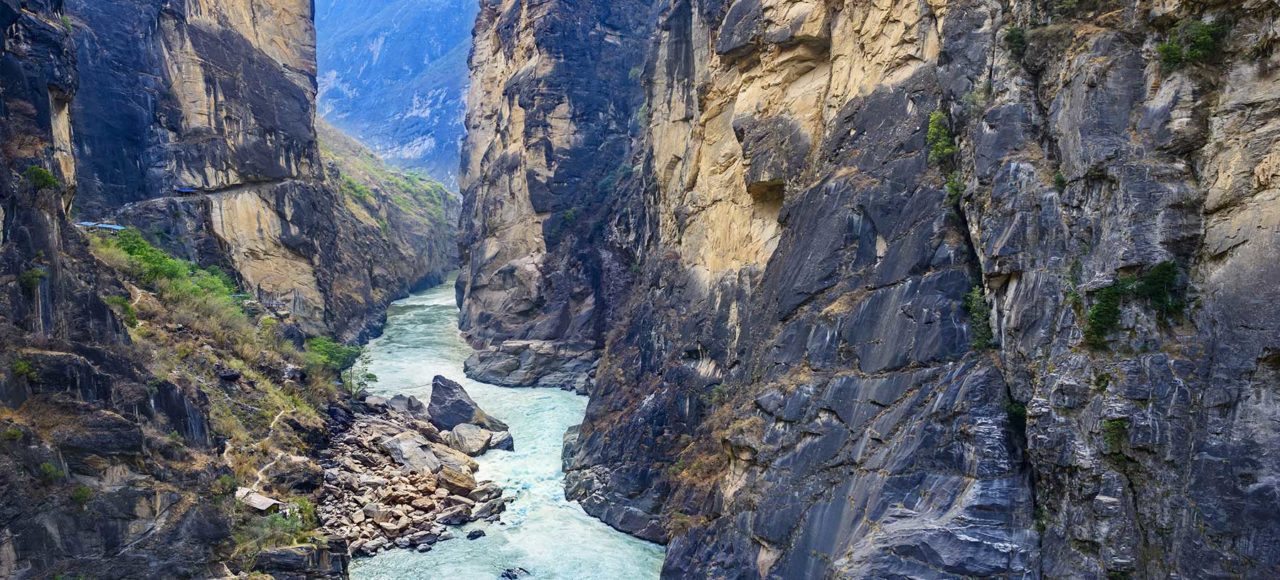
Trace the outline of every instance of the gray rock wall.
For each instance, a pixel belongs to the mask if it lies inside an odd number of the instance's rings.
[[[568,494],[615,528],[669,544],[665,575],[679,577],[1263,577],[1280,562],[1274,512],[1276,6],[1272,2],[661,2],[641,70],[647,115],[625,157],[595,157],[636,168],[615,190],[623,201],[585,205],[628,290],[602,296],[609,330],[585,423],[567,439]],[[502,336],[511,312],[466,291],[472,336]],[[476,215],[502,215],[507,224],[540,214],[508,206],[481,213],[487,189],[469,191]],[[497,172],[528,162],[513,155],[486,157],[477,173]],[[545,269],[510,269],[523,288],[544,288]],[[481,228],[469,240],[474,250],[503,239]]]

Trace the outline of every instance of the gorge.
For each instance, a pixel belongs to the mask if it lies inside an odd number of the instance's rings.
[[[0,0],[0,521],[0,577],[555,578],[1267,578],[1280,569],[1280,402],[1280,261],[1280,3],[1270,0],[518,0],[345,3],[339,0]],[[481,408],[460,423],[426,410],[442,377],[460,383]]]

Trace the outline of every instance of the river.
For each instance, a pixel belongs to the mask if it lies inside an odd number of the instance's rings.
[[[429,401],[431,379],[438,374],[460,382],[482,408],[508,424],[515,443],[515,452],[491,451],[479,458],[478,480],[492,480],[500,484],[514,500],[497,525],[480,522],[453,529],[458,538],[436,544],[429,553],[395,550],[353,562],[350,575],[356,580],[397,580],[423,578],[494,580],[507,569],[526,568],[534,579],[657,579],[664,553],[662,547],[622,534],[586,514],[578,504],[565,500],[561,464],[562,438],[567,429],[583,420],[587,399],[566,391],[547,389],[508,389],[466,379],[462,364],[472,351],[459,335],[452,281],[391,305],[384,334],[369,344],[370,370],[381,379],[370,391],[383,395],[405,393]],[[487,535],[476,540],[464,539],[471,529],[483,529]]]

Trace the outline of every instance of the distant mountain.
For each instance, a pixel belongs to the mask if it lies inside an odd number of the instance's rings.
[[[317,47],[319,63],[319,113],[332,124],[364,142],[392,164],[422,170],[452,189],[456,189],[468,73],[467,61],[473,24],[478,8],[476,0],[316,0]]]

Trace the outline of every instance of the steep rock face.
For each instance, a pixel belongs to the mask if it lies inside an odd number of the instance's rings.
[[[80,162],[80,208],[89,216],[104,215],[128,203],[173,195],[175,187],[215,191],[248,184],[319,175],[313,126],[315,109],[315,49],[310,0],[274,0],[265,3],[246,0],[211,0],[98,2],[74,0],[67,3],[68,12],[85,33],[76,35],[82,70],[82,91],[73,115]]]
[[[380,196],[378,216],[347,203],[341,175],[325,169],[315,129],[316,60],[311,1],[192,0],[183,2],[136,1],[111,3],[73,1],[67,6],[86,73],[71,115],[79,164],[77,209],[88,218],[108,217],[135,226],[168,251],[204,265],[217,265],[233,273],[265,303],[287,313],[307,334],[331,334],[348,341],[367,337],[379,327],[383,306],[424,282],[437,281],[453,266],[452,219],[432,219],[411,211],[397,211],[386,188],[373,185],[370,195]],[[408,259],[370,265],[368,255],[394,256]],[[436,205],[439,212],[452,212],[453,201],[443,196]],[[391,234],[391,224],[404,227],[405,234]]]
[[[595,294],[611,331],[584,425],[568,438],[568,491],[592,513],[623,530],[670,544],[665,575],[730,577],[1049,576],[1229,577],[1265,574],[1280,562],[1271,442],[1278,325],[1265,306],[1275,301],[1274,155],[1276,102],[1275,3],[1093,2],[1046,8],[1043,3],[897,0],[876,3],[773,0],[675,1],[660,5],[643,70],[647,118],[625,157],[595,157],[597,166],[640,165],[618,188],[626,201],[581,200],[577,210],[609,238],[593,245],[620,266],[628,292]],[[501,336],[511,323],[473,283],[465,305],[472,336]],[[539,268],[509,268],[505,288],[544,288]],[[490,207],[503,224],[535,222],[539,212],[509,205]],[[512,230],[473,228],[472,259]],[[473,60],[477,78],[497,73],[513,84],[529,76]],[[525,160],[494,156],[470,173],[509,171]],[[478,211],[490,189],[467,190]],[[549,304],[569,295],[525,293]]]
[[[209,505],[196,501],[195,492],[217,476],[214,468],[194,467],[185,460],[207,452],[213,443],[198,391],[150,375],[131,358],[129,334],[99,296],[121,292],[120,283],[94,263],[84,239],[66,217],[75,191],[61,185],[76,178],[67,115],[76,90],[76,55],[62,17],[62,1],[0,1],[0,30],[4,31],[0,62],[0,163],[0,352],[0,550],[0,578],[50,577],[56,574],[89,574],[104,578],[216,575],[217,545],[229,538],[229,521]],[[44,168],[53,182],[43,179],[29,168]],[[184,449],[159,433],[173,433]]]
[[[456,192],[468,75],[467,64],[471,35],[478,4],[475,0],[396,0],[376,2],[349,2],[342,0],[320,0],[316,5],[317,50],[319,59],[319,112],[327,120],[371,145],[380,155],[399,166],[422,170]]]
[[[463,267],[457,283],[463,330],[473,344],[486,349],[467,367],[472,374],[487,381],[514,386],[542,385],[585,389],[585,380],[574,382],[564,371],[586,378],[603,343],[604,297],[618,280],[609,275],[619,268],[596,225],[612,202],[628,143],[628,131],[641,104],[639,63],[648,24],[649,2],[529,2],[509,0],[481,3],[471,58],[472,71],[460,184],[464,199],[461,242]]]

